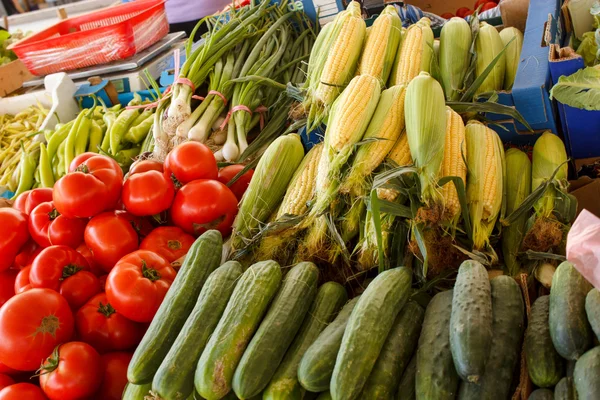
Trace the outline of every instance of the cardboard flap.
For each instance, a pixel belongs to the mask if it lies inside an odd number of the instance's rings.
[[[600,217],[600,202],[597,200],[600,199],[600,179],[592,179],[588,177],[580,178],[576,181],[570,183],[578,189],[571,190],[571,194],[578,200],[577,213],[578,214],[584,209],[585,209]]]
[[[510,27],[514,27],[518,28],[521,32],[525,31],[526,22],[528,14],[529,4],[529,0],[503,0],[499,5],[504,26]]]

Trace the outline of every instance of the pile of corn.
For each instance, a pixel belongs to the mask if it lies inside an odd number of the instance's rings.
[[[559,218],[561,211],[553,201],[559,192],[566,196],[566,155],[564,146],[558,137],[550,133],[543,134],[534,148],[533,169],[526,154],[516,149],[506,152],[498,135],[483,123],[459,114],[446,105],[446,101],[459,100],[467,90],[465,74],[471,63],[471,48],[477,52],[475,75],[482,82],[475,94],[511,89],[514,82],[523,35],[513,27],[500,31],[485,23],[480,23],[474,39],[468,22],[454,17],[443,28],[437,58],[430,22],[426,17],[405,31],[394,7],[388,6],[367,31],[357,3],[351,2],[347,9],[323,29],[317,40],[308,68],[306,107],[310,124],[327,123],[324,141],[305,155],[297,137],[289,137],[285,146],[282,138],[271,146],[259,164],[235,224],[232,250],[238,257],[273,258],[285,265],[299,259],[312,260],[322,265],[343,264],[359,270],[394,267],[390,254],[396,250],[394,232],[405,232],[404,245],[421,265],[428,259],[429,270],[423,269],[426,277],[460,264],[469,252],[487,259],[490,265],[504,262],[509,273],[517,273],[521,266],[520,255],[525,250],[559,252],[570,217]],[[539,195],[534,210],[523,205],[524,199],[541,184],[549,188]],[[378,174],[386,171],[390,180],[374,185]],[[385,207],[381,213],[373,210],[374,202]],[[280,171],[296,168],[294,175]],[[440,70],[438,82],[431,73]],[[283,150],[294,156],[282,157]],[[394,212],[397,207],[407,212]]]

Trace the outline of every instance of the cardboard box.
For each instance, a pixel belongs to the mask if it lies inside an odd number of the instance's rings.
[[[3,97],[21,88],[23,83],[33,77],[22,62],[18,59],[7,64],[0,66],[0,97]]]
[[[600,218],[600,202],[597,200],[600,199],[600,179],[593,179],[589,177],[582,177],[574,181],[570,181],[570,193],[578,200],[577,215],[584,209],[586,209]]]

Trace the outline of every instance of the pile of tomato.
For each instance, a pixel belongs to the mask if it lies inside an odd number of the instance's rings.
[[[232,165],[219,170],[211,150],[199,143],[189,142],[176,147],[168,156],[164,164],[150,160],[136,162],[125,178],[119,165],[109,157],[87,152],[74,159],[66,176],[57,181],[53,189],[35,189],[19,196],[11,208],[0,208],[0,400],[23,400],[120,399],[126,381],[127,365],[174,279],[185,255],[197,236],[209,229],[216,229],[229,236],[239,200],[246,189],[252,176],[252,170],[240,175],[243,165]]]

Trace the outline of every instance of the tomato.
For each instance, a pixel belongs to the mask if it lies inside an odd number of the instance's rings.
[[[156,171],[163,172],[163,165],[161,162],[154,160],[144,160],[138,161],[133,163],[129,170],[129,176],[139,173],[150,171]]]
[[[0,373],[10,375],[17,374],[21,372],[16,370],[15,370],[9,367],[8,367],[0,362]]]
[[[13,379],[10,376],[3,374],[0,373],[0,390],[1,390],[6,387],[14,384],[15,383]]]
[[[99,277],[99,281],[101,286],[101,291],[104,292],[105,290],[106,282],[108,275],[109,274],[106,274]]]
[[[24,371],[34,371],[39,367],[40,361],[49,355],[57,345],[70,339],[73,333],[74,322],[72,313],[66,300],[58,293],[49,289],[32,289],[13,297],[0,309],[0,362],[13,369]]]
[[[474,5],[473,8],[475,10],[481,5],[482,5],[488,2],[490,0],[477,0]]]
[[[0,271],[10,268],[21,249],[27,242],[29,238],[27,215],[15,209],[5,207],[0,209],[0,226],[2,229],[0,232]]]
[[[67,172],[74,172],[77,168],[80,165],[92,157],[99,155],[96,153],[91,152],[87,152],[79,155],[75,157],[72,161],[69,166],[69,171]]]
[[[75,321],[80,340],[85,342],[91,345],[101,353],[113,351],[133,349],[141,340],[145,330],[143,325],[126,318],[120,313],[108,302],[106,294],[100,293],[95,296],[86,303],[75,315]]]
[[[466,17],[472,15],[474,12],[474,10],[470,10],[466,12],[464,16],[465,19]]]
[[[191,246],[195,241],[194,237],[186,233],[179,227],[168,226],[166,227],[159,227],[153,230],[142,242],[139,249],[151,251],[161,256],[171,263],[186,255]]]
[[[218,169],[215,157],[211,150],[205,145],[198,142],[190,141],[181,144],[174,148],[167,156],[164,163],[164,172],[167,177],[173,181],[178,188],[192,181],[200,179],[217,179],[218,175]]]
[[[8,386],[0,391],[0,400],[48,400],[44,393],[39,387],[29,383],[19,383],[12,385]]]
[[[103,275],[106,273],[98,264],[95,260],[91,252],[84,242],[76,248],[76,251],[82,255],[86,260],[90,268],[89,268],[92,273],[98,277]]]
[[[198,180],[190,183],[182,187],[177,193],[171,209],[171,216],[174,223],[185,231],[191,234],[199,235],[210,229],[218,229],[224,237],[228,236],[231,231],[231,227],[238,210],[237,206],[238,202],[234,194],[222,182],[207,180]]]
[[[105,272],[109,272],[120,258],[137,249],[139,244],[138,235],[126,218],[111,212],[107,212],[96,216],[90,220],[85,230],[84,237],[85,243],[93,255],[94,259]]]
[[[113,159],[100,155],[94,155],[78,165],[74,172],[69,173],[55,183],[53,194],[54,204],[59,213],[69,218],[77,218],[92,217],[106,210],[114,209],[120,198],[123,175],[121,168]]]
[[[0,272],[0,307],[15,295],[15,282],[19,271],[10,269],[8,270]]]
[[[79,342],[69,342],[59,346],[43,364],[40,370],[40,386],[50,400],[74,400],[90,398],[100,387],[103,376],[103,370],[100,356],[96,350],[87,343]]]
[[[113,352],[101,356],[102,366],[104,370],[104,378],[101,386],[96,396],[95,400],[121,400],[123,391],[128,381],[127,378],[127,368],[133,354],[126,352]]]
[[[448,12],[441,15],[441,17],[445,19],[449,19],[455,16],[454,15],[454,14]]]
[[[91,298],[102,291],[100,280],[91,271],[80,271],[75,274],[67,278],[62,282],[59,293],[67,300],[73,310],[76,311],[82,306]]]
[[[253,176],[254,170],[249,170],[241,176],[238,180],[231,185],[228,185],[230,189],[235,195],[239,202],[247,189]],[[221,169],[219,172],[218,179],[221,182],[227,185],[235,176],[245,168],[245,165],[231,165]]]
[[[67,218],[63,216],[57,211],[52,202],[47,202],[39,204],[31,213],[29,219],[29,232],[31,236],[37,243],[40,247],[47,247],[51,245],[64,245],[75,248],[83,242],[83,236],[87,220],[78,218]]]
[[[497,5],[496,3],[492,1],[489,1],[485,3],[481,9],[480,12],[481,13],[483,12],[494,8],[498,6]]]
[[[18,196],[12,207],[26,214],[30,214],[33,209],[38,205],[44,202],[52,201],[52,194],[53,190],[50,188],[38,188],[31,190],[27,191]]]
[[[122,197],[122,201],[127,211],[137,216],[148,216],[161,213],[170,207],[175,194],[175,188],[172,181],[159,171],[149,171],[132,175],[126,180],[123,186]]]
[[[108,301],[121,314],[127,318],[137,322],[150,322],[156,313],[175,277],[176,273],[167,260],[152,252],[145,250],[138,250],[122,258],[108,275],[105,289]]]
[[[28,265],[30,265],[38,254],[43,250],[35,241],[30,239],[21,249],[20,253],[16,256],[15,261],[13,265],[14,268],[21,269]]]
[[[148,218],[136,216],[126,211],[115,211],[115,214],[124,218],[128,220],[130,224],[134,229],[137,233],[139,237],[143,238],[144,237],[151,233],[154,227]]]
[[[29,274],[31,269],[31,264],[22,269],[18,274],[15,280],[14,285],[14,289],[15,295],[31,289],[31,286],[29,278]]]
[[[466,7],[459,7],[456,12],[456,16],[459,17],[464,18],[470,10]]]

